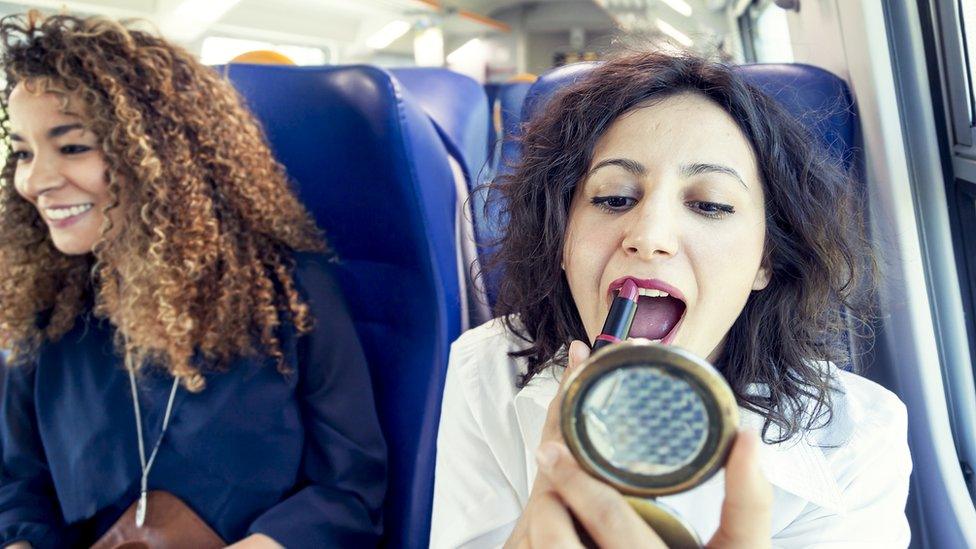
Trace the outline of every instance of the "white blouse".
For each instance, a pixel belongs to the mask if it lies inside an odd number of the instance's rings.
[[[536,474],[535,451],[539,444],[549,402],[555,396],[560,382],[550,368],[537,375],[522,390],[516,387],[517,376],[525,371],[525,361],[510,358],[507,352],[527,347],[497,319],[464,333],[452,346],[439,428],[431,536],[431,548],[500,547],[511,533],[526,503]],[[838,390],[833,396],[833,418],[829,425],[780,444],[763,444],[760,455],[762,471],[773,487],[772,531],[774,547],[907,547],[911,532],[904,512],[912,463],[908,448],[906,408],[894,394],[873,382],[848,372],[833,369]],[[704,542],[718,529],[725,479],[721,471],[705,483],[685,493],[659,498],[695,528]],[[740,408],[741,424],[759,430],[763,417]]]

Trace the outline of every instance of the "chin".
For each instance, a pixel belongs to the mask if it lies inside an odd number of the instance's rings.
[[[63,254],[70,256],[75,256],[84,255],[90,253],[92,249],[92,244],[85,245],[85,243],[73,242],[59,242],[55,239],[54,244],[55,248]]]

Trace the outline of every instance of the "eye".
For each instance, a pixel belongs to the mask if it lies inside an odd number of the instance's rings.
[[[28,159],[31,154],[29,151],[20,150],[18,151],[13,151],[10,156],[17,162],[21,162]]]
[[[69,155],[78,154],[91,150],[92,148],[84,145],[74,144],[69,145],[65,145],[60,148],[61,153]]]
[[[703,201],[690,201],[685,204],[705,217],[716,219],[721,218],[735,213],[735,209],[732,205]]]
[[[591,198],[591,203],[605,211],[612,213],[621,212],[626,210],[633,206],[636,202],[636,199],[630,197],[620,196],[599,196]]]

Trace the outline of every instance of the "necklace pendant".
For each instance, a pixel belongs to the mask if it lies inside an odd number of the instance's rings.
[[[144,491],[142,491],[137,505],[135,517],[135,523],[138,528],[142,528],[144,524],[148,505],[147,500],[147,493]]]

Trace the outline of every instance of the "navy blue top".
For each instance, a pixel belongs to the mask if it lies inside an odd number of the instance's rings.
[[[298,254],[295,278],[315,317],[314,331],[296,340],[289,324],[279,332],[290,375],[279,374],[270,358],[237,359],[226,372],[206,374],[206,389],[193,395],[181,387],[176,396],[171,421],[148,480],[149,489],[167,490],[183,500],[228,543],[255,533],[264,533],[287,547],[375,546],[380,532],[380,509],[385,490],[386,449],[380,432],[364,357],[337,285],[323,256]],[[88,314],[57,343],[44,345],[35,364],[8,368],[3,375],[0,415],[2,466],[0,473],[0,546],[23,539],[40,548],[91,545],[137,499],[141,472],[129,378],[112,347],[113,326]],[[163,371],[147,368],[138,380],[147,454],[158,437],[173,379]]]

